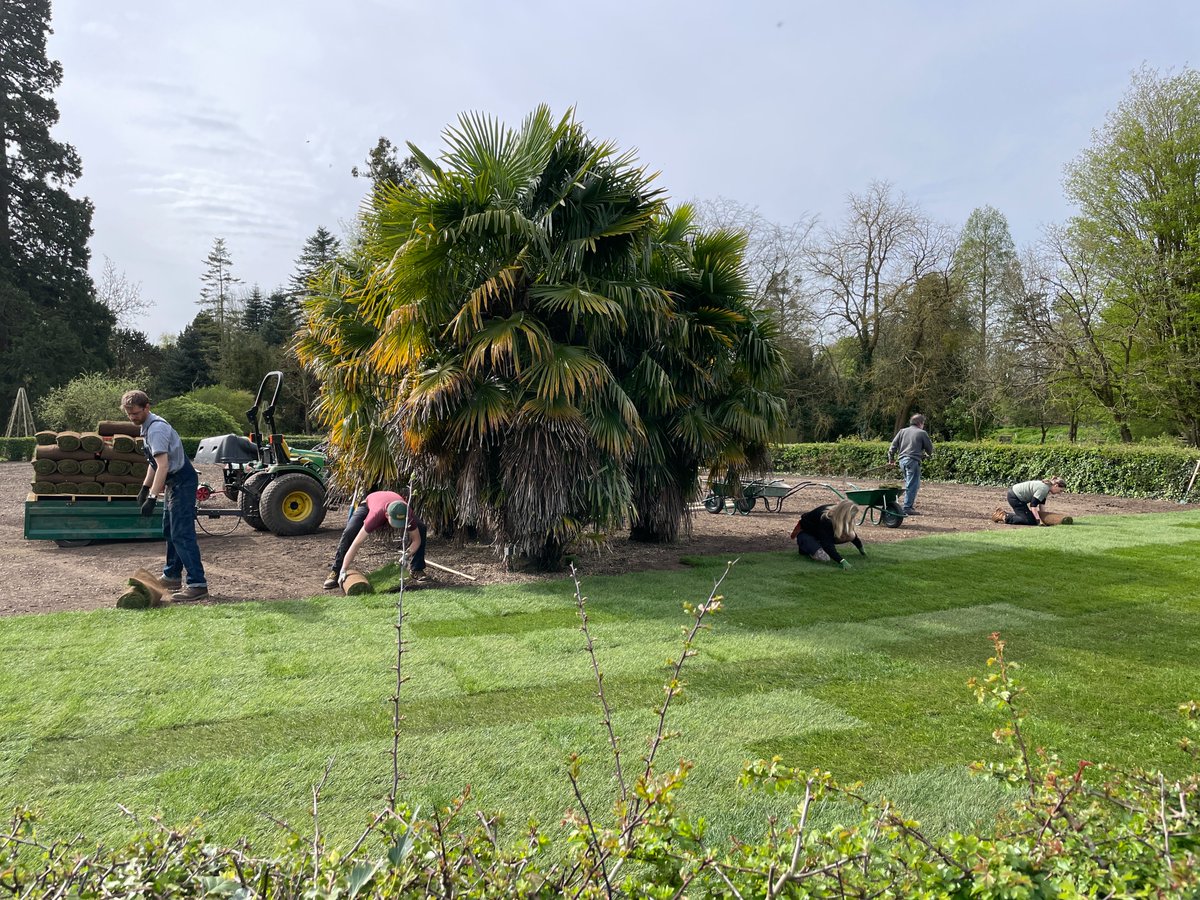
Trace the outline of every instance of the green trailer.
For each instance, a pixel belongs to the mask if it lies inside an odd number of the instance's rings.
[[[30,493],[26,499],[24,514],[24,538],[32,540],[53,540],[62,547],[83,546],[98,540],[162,539],[163,503],[159,502],[151,516],[142,516],[136,496],[65,495],[37,495]]]

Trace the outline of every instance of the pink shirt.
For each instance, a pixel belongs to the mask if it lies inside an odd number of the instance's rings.
[[[362,527],[365,532],[373,533],[382,527],[388,525],[387,516],[387,507],[392,503],[403,498],[398,493],[387,491],[379,491],[368,494],[365,499],[368,511]]]

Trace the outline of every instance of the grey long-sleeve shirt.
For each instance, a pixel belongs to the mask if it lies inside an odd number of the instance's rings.
[[[912,458],[919,460],[932,457],[934,451],[932,442],[927,432],[922,428],[915,426],[909,426],[897,432],[889,448],[888,455],[888,460],[893,461],[897,459]]]

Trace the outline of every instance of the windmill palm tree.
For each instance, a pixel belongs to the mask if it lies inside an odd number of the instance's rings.
[[[731,234],[698,235],[687,212],[670,213],[650,174],[610,144],[594,142],[569,113],[558,120],[543,106],[513,130],[483,116],[467,115],[446,132],[446,150],[436,161],[412,147],[421,172],[407,186],[382,185],[361,214],[361,240],[344,265],[328,273],[324,290],[308,302],[309,320],[297,351],[324,384],[320,414],[331,427],[331,441],[364,481],[406,474],[416,480],[434,524],[481,527],[507,550],[546,566],[556,565],[568,545],[586,532],[606,533],[633,521],[636,536],[673,538],[695,493],[697,462],[744,464],[756,457],[746,440],[764,440],[776,410],[755,392],[768,390],[775,359],[768,350],[771,330],[750,311],[739,261],[743,245]],[[764,411],[763,422],[751,422],[747,411]]]

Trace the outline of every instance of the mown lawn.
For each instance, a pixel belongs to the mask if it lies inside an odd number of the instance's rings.
[[[964,686],[990,655],[989,632],[1002,632],[1030,690],[1029,734],[1068,757],[1180,768],[1178,703],[1200,695],[1195,649],[1200,646],[1200,518],[1181,513],[1090,519],[1070,528],[1006,530],[873,546],[847,573],[778,552],[743,558],[722,587],[727,601],[686,672],[687,692],[670,723],[683,734],[665,748],[664,765],[684,756],[697,762],[683,806],[709,820],[714,834],[759,834],[768,814],[787,808],[788,800],[744,794],[733,784],[744,761],[777,754],[797,766],[827,768],[844,780],[861,779],[937,831],[991,816],[1004,800],[999,788],[966,774],[969,761],[998,755],[989,735],[997,723]],[[389,789],[396,594],[174,609],[138,613],[115,610],[0,619],[0,804],[34,804],[56,830],[112,839],[134,828],[118,808],[182,823],[200,815],[219,840],[248,834],[259,847],[283,839],[271,816],[308,831],[311,786],[335,757],[321,805],[322,828],[335,843],[356,837]],[[612,770],[569,580],[532,586],[410,591],[406,596],[401,795],[426,809],[469,785],[481,806],[504,811],[512,835],[532,816],[552,830],[572,801],[564,772],[568,753],[582,751],[591,807],[603,810],[612,794]],[[679,653],[684,602],[703,600],[725,562],[704,558],[687,571],[586,579],[584,591],[628,772],[644,749],[670,659]]]

